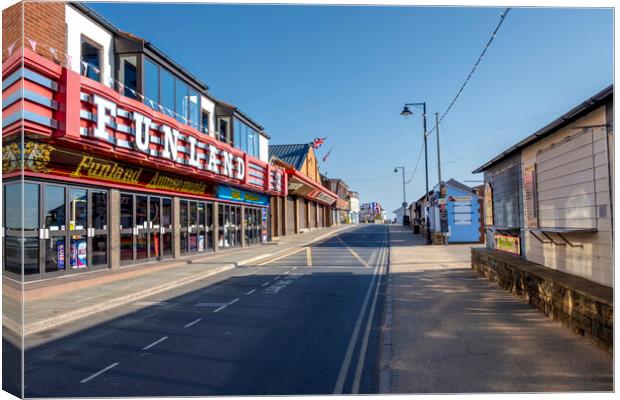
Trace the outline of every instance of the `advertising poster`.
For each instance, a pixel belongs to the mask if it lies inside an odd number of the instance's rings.
[[[81,268],[87,268],[87,244],[86,239],[72,239],[71,244],[70,265],[72,269]]]
[[[57,244],[57,261],[58,269],[64,269],[65,267],[65,245],[64,240],[62,241],[58,241]]]
[[[268,209],[265,208],[261,209],[261,233],[262,243],[267,243],[268,239],[267,230],[267,210]]]

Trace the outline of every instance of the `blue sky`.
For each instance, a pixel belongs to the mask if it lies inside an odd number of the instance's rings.
[[[407,178],[411,176],[423,142],[420,113],[406,119],[398,115],[404,103],[427,101],[429,128],[434,126],[434,112],[443,113],[466,77],[500,18],[501,8],[447,7],[415,7],[287,6],[249,5],[91,3],[87,4],[118,27],[148,40],[209,85],[214,96],[234,104],[263,125],[275,144],[310,142],[315,137],[329,138],[318,153],[320,158],[333,146],[330,158],[320,166],[321,172],[344,179],[363,201],[379,201],[390,213],[402,203],[402,175],[392,173],[395,166],[406,166]],[[443,179],[481,180],[483,176],[470,174],[478,166],[613,82],[613,13],[612,9],[513,8],[471,81],[440,127],[442,171]],[[424,194],[424,159],[406,188],[409,203]],[[437,182],[435,134],[429,137],[429,186]]]

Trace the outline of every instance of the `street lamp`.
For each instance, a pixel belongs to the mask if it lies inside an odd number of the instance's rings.
[[[423,114],[424,145],[425,161],[425,169],[426,191],[426,231],[426,237],[428,245],[432,244],[430,234],[430,222],[428,217],[429,213],[428,207],[429,205],[429,198],[428,175],[428,165],[427,142],[427,130],[426,107],[426,102],[421,102],[419,103],[405,103],[404,107],[400,114],[406,117],[412,115],[413,113],[408,106],[412,106],[420,109],[421,107]]]
[[[403,195],[403,200],[402,204],[403,212],[403,225],[407,225],[405,223],[405,216],[407,216],[407,210],[406,193],[405,172],[405,168],[404,166],[394,167],[394,173],[398,173],[398,169],[402,170],[402,175]]]

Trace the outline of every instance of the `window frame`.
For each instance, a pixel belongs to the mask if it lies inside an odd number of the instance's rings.
[[[104,71],[103,52],[104,46],[100,44],[94,40],[83,34],[80,34],[80,75],[101,83],[103,83],[103,78],[105,70]],[[99,66],[99,75],[98,79],[91,78],[86,74],[82,75],[82,70],[81,72],[83,57],[82,46],[84,41],[98,50]]]

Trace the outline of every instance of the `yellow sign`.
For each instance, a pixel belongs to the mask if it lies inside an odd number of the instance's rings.
[[[521,254],[520,247],[520,238],[518,237],[503,235],[494,235],[495,249],[519,255]]]
[[[206,190],[206,184],[194,181],[190,181],[178,178],[175,178],[163,175],[157,172],[146,187],[153,189],[161,189],[173,191],[180,191],[198,194],[204,194]]]
[[[77,178],[86,177],[101,179],[115,182],[135,184],[139,183],[139,179],[142,169],[134,169],[120,166],[116,163],[113,163],[97,160],[89,156],[83,156],[82,159],[76,169],[71,173],[71,177]]]

